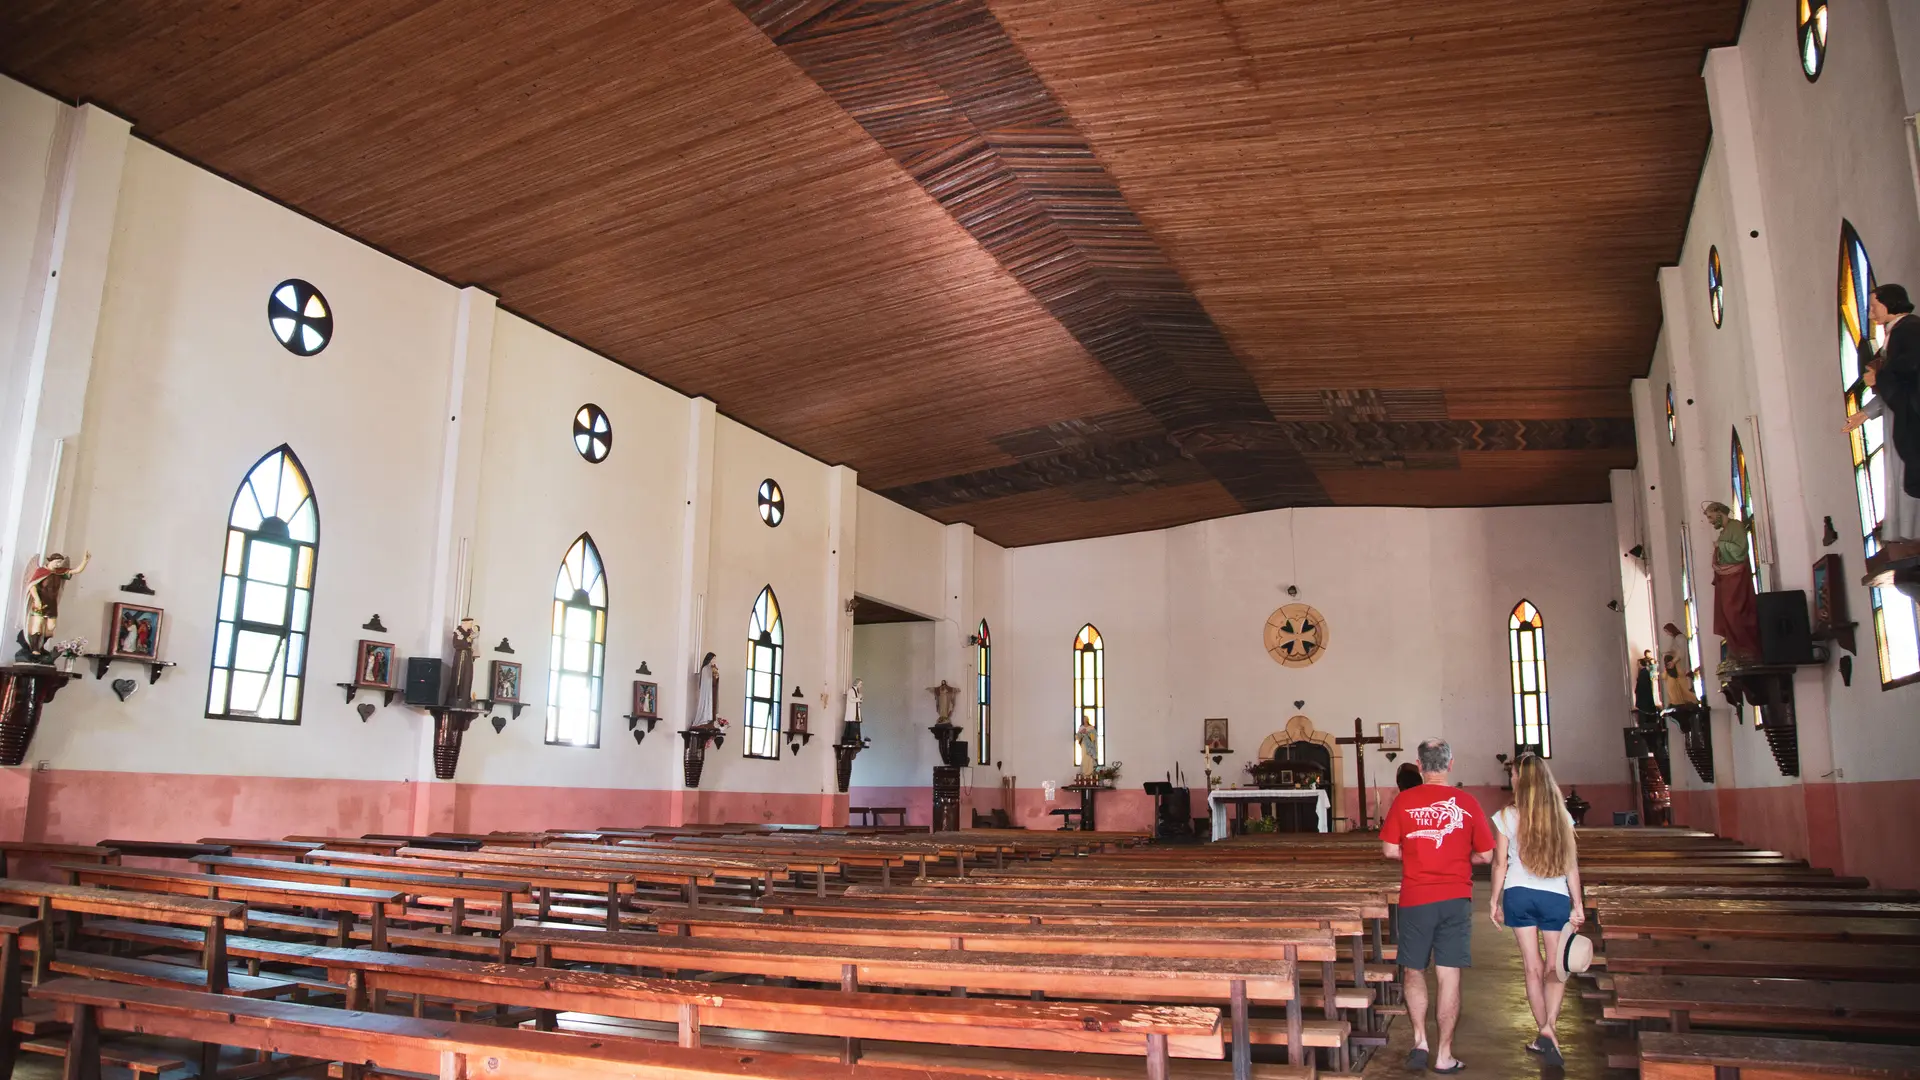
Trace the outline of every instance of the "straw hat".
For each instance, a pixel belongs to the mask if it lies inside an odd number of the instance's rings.
[[[1565,983],[1571,975],[1586,972],[1591,964],[1593,956],[1593,946],[1590,939],[1574,931],[1570,921],[1562,929],[1561,947],[1555,953],[1553,959],[1555,977]]]

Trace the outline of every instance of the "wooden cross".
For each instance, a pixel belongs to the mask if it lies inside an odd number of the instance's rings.
[[[1368,737],[1364,736],[1361,718],[1355,718],[1355,734],[1352,738],[1338,737],[1334,741],[1338,744],[1355,746],[1355,752],[1358,788],[1357,795],[1357,804],[1359,808],[1359,831],[1365,831],[1370,828],[1366,804],[1367,790],[1365,775],[1365,760],[1364,753],[1366,745],[1383,743],[1384,739],[1380,736]]]

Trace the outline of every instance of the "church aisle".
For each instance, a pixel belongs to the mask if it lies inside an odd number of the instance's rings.
[[[1455,1053],[1469,1068],[1459,1075],[1502,1078],[1532,1076],[1586,1080],[1629,1075],[1626,1071],[1608,1070],[1600,1044],[1599,1005],[1579,998],[1580,979],[1570,986],[1558,1030],[1566,1063],[1564,1069],[1546,1070],[1540,1058],[1523,1050],[1535,1030],[1526,1001],[1521,958],[1510,933],[1493,927],[1485,915],[1491,896],[1490,882],[1476,881],[1474,894],[1476,917],[1472,951],[1474,967],[1463,975],[1462,1022],[1456,1037]],[[1373,1057],[1363,1074],[1367,1079],[1423,1075],[1404,1068],[1407,1054],[1412,1044],[1410,1027],[1404,1017],[1395,1017],[1389,1045]],[[1438,1035],[1429,1021],[1430,1044]]]

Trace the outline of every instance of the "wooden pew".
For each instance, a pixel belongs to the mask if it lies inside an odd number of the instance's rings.
[[[0,841],[0,878],[10,877],[10,857],[17,856],[54,861],[69,862],[90,861],[105,864],[118,863],[120,857],[117,851],[100,846],[14,841]]]
[[[177,859],[186,860],[201,855],[227,855],[232,853],[226,845],[217,844],[130,840],[101,840],[97,846],[115,851],[122,857],[134,857],[154,859]]]
[[[319,909],[338,913],[342,920],[358,917],[370,920],[374,949],[387,949],[388,915],[404,911],[405,893],[393,890],[367,889],[167,870],[116,867],[61,866],[55,868],[67,872],[75,885],[97,885],[144,892],[242,901],[247,903]],[[350,922],[343,921],[339,929],[344,934]]]
[[[492,1080],[570,1080],[583,1077],[628,1080],[694,1080],[705,1077],[756,1080],[977,1080],[980,1075],[862,1065],[851,1068],[788,1054],[738,1052],[685,1047],[641,1040],[593,1040],[565,1034],[410,1018],[279,1002],[245,1001],[183,991],[166,991],[77,980],[60,980],[34,989],[33,998],[55,1004],[72,1026],[67,1069],[72,1080],[98,1080],[100,1057],[98,1041],[101,1031],[127,1031],[351,1064],[384,1073],[422,1074],[452,1080],[484,1075]]]
[[[21,1040],[14,1027],[22,1015],[23,987],[21,953],[29,945],[40,951],[40,935],[45,924],[39,919],[0,915],[0,1077],[11,1077]]]
[[[1606,974],[1681,974],[1904,983],[1920,981],[1920,945],[1892,945],[1831,942],[1725,940],[1626,940],[1608,942],[1605,957]]]
[[[34,907],[42,927],[30,940],[35,949],[34,983],[45,982],[55,951],[51,944],[53,915],[97,915],[195,928],[203,931],[203,967],[210,992],[225,993],[227,970],[225,943],[227,931],[244,931],[247,926],[245,904],[228,901],[207,900],[0,878],[0,903]]]
[[[455,859],[375,855],[319,849],[307,856],[309,863],[331,867],[363,868],[404,874],[469,879],[479,876],[510,880],[525,886],[513,895],[527,898],[527,910],[537,919],[546,920],[552,912],[552,893],[597,893],[605,908],[602,918],[608,929],[619,929],[624,899],[635,894],[636,878],[634,874],[576,870],[556,866],[552,860],[489,860],[476,853],[447,853],[463,856]]]
[[[1641,1035],[1638,1050],[1641,1080],[1828,1080],[1870,1078],[1877,1080],[1920,1080],[1920,1054],[1914,1047],[1720,1035],[1647,1032]]]
[[[1676,1033],[1686,1033],[1693,1026],[1756,1028],[1767,1031],[1845,1032],[1913,1037],[1920,1034],[1920,997],[1890,992],[1887,984],[1713,976],[1619,975],[1613,977],[1614,1001],[1605,1009],[1606,1018],[1621,1020],[1666,1019]]]
[[[431,849],[406,848],[395,851],[394,856],[471,865],[492,865],[518,868],[533,864],[543,864],[558,869],[581,869],[591,873],[615,872],[629,876],[636,882],[654,882],[678,887],[688,903],[698,904],[701,888],[714,886],[720,877],[714,868],[687,864],[643,865],[639,862],[621,863],[616,871],[607,871],[605,861],[591,869],[560,856],[533,856],[518,850],[463,852],[440,851]],[[749,871],[749,876],[765,881],[770,875],[763,868]]]
[[[306,853],[324,846],[318,842],[306,841],[224,838],[201,838],[199,843],[226,847],[234,857],[282,857],[298,862]]]
[[[1764,918],[1731,918],[1703,912],[1665,912],[1622,909],[1601,922],[1601,934],[1605,942],[1620,938],[1692,939],[1859,942],[1898,945],[1920,944],[1920,918],[1911,919],[1840,916],[1775,916]]]
[[[420,875],[381,870],[235,858],[202,856],[192,860],[207,869],[209,875],[229,879],[236,877],[379,889],[402,889],[403,906],[406,894],[444,899],[451,903],[450,933],[463,933],[464,904],[471,900],[497,905],[500,931],[512,929],[515,896],[531,895],[532,887],[528,882],[440,875]],[[406,918],[404,909],[398,917]]]
[[[374,854],[390,854],[407,845],[405,841],[317,835],[290,835],[282,838],[287,841],[300,842],[312,842],[332,850],[345,851],[355,851]]]
[[[1286,1007],[1289,1057],[1296,1066],[1306,1062],[1297,968],[1291,961],[1199,960],[1170,961],[1147,957],[994,953],[696,939],[650,934],[520,928],[508,935],[516,956],[531,956],[543,968],[558,960],[672,969],[713,971],[842,984],[843,989],[880,985],[925,989],[959,988],[1000,993],[1050,993],[1070,997],[1122,1002],[1175,1001],[1228,1002],[1234,1024],[1233,1058],[1236,1077],[1246,1080],[1251,1063],[1248,1018],[1249,1003]]]

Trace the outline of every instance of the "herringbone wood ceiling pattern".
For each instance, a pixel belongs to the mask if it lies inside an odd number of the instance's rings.
[[[858,468],[864,485],[1008,545],[1078,538],[1291,504],[1462,505],[1605,500],[1607,470],[1634,461],[1626,382],[1645,370],[1659,320],[1653,270],[1675,257],[1709,131],[1699,68],[1705,48],[1734,40],[1742,2],[1333,0],[1316,6],[1248,0],[701,0],[522,4],[491,0],[256,0],[229,6],[174,0],[37,1],[0,8],[0,69],[69,100],[94,100],[135,121],[136,132],[455,282],[483,285],[511,308],[816,456]]]

